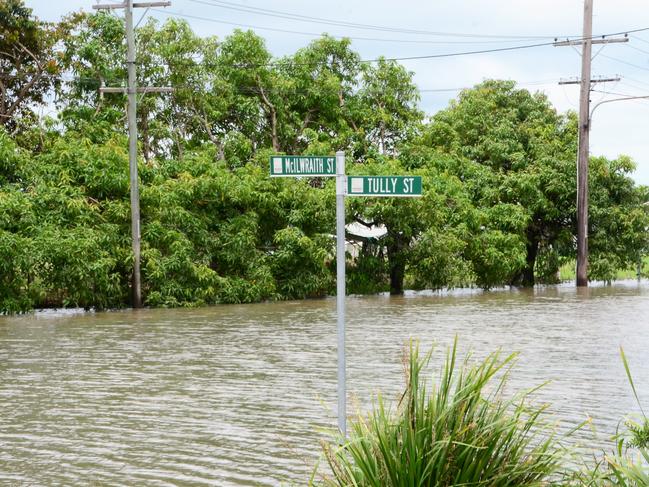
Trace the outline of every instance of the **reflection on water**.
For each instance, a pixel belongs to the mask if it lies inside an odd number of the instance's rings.
[[[101,313],[46,312],[22,317],[0,317],[0,483],[10,485],[40,484],[163,485],[277,485],[283,482],[304,485],[318,454],[322,428],[335,427],[336,379],[335,299],[205,308],[193,310],[148,310]],[[512,389],[527,388],[551,378],[552,382],[538,393],[539,400],[551,402],[556,415],[567,428],[592,415],[600,436],[589,443],[604,442],[624,414],[637,410],[619,358],[618,346],[624,345],[644,404],[649,404],[649,361],[645,360],[649,341],[649,285],[630,282],[608,287],[594,287],[578,293],[570,286],[488,292],[466,290],[446,293],[414,294],[399,298],[384,296],[348,298],[348,394],[363,408],[370,407],[372,394],[378,390],[394,398],[402,385],[401,353],[410,338],[418,338],[426,347],[436,342],[443,349],[458,333],[461,347],[480,356],[497,349],[522,352],[512,380]]]

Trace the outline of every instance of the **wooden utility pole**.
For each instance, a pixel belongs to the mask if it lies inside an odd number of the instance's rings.
[[[577,172],[577,252],[576,283],[577,287],[588,287],[588,169],[589,147],[591,77],[592,45],[616,42],[628,42],[628,37],[608,39],[609,38],[593,39],[592,33],[593,0],[584,0],[583,34],[581,39],[572,41],[570,40],[555,42],[554,46],[565,46],[582,45],[582,57],[579,120]],[[594,80],[595,82],[614,81],[620,78]],[[561,84],[570,84],[573,82],[561,82]]]
[[[584,287],[588,286],[587,270],[588,266],[588,168],[589,146],[590,112],[590,94],[592,50],[592,26],[593,0],[585,0],[584,5],[583,40],[580,98],[578,148],[577,177],[577,252],[576,283],[577,287]]]
[[[140,214],[137,157],[137,142],[136,97],[137,93],[166,92],[172,91],[172,88],[164,87],[149,87],[138,89],[136,85],[135,44],[133,16],[133,8],[165,7],[171,5],[171,1],[151,2],[133,2],[133,0],[127,0],[123,3],[116,4],[93,5],[94,9],[102,10],[119,9],[125,9],[125,25],[127,45],[127,61],[128,87],[100,87],[100,93],[128,93],[128,107],[127,111],[129,135],[129,156],[132,244],[133,255],[134,259],[133,266],[132,299],[134,308],[140,308],[142,304],[141,294],[140,243],[141,238],[140,225]]]

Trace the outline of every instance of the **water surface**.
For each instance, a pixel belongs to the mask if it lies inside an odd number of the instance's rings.
[[[336,427],[336,320],[334,299],[213,307],[190,310],[150,310],[86,313],[48,311],[20,317],[0,317],[0,485],[280,485],[305,485],[318,455],[322,428]],[[399,298],[384,296],[348,298],[347,344],[349,409],[370,407],[372,394],[380,390],[388,397],[396,397],[403,384],[402,350],[411,338],[419,339],[425,348],[436,342],[441,353],[458,333],[462,350],[473,349],[478,357],[497,349],[522,352],[510,388],[526,388],[552,380],[536,397],[552,403],[555,416],[565,428],[592,416],[598,434],[581,436],[582,442],[602,447],[624,414],[637,410],[617,349],[624,345],[643,401],[649,408],[649,284],[630,281],[607,287],[593,287],[578,293],[570,285],[529,290],[466,291],[409,295]]]

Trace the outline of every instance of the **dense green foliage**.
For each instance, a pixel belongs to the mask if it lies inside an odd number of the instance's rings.
[[[512,82],[488,81],[466,91],[429,121],[417,107],[419,96],[410,72],[392,60],[362,64],[348,41],[325,36],[287,56],[275,60],[255,32],[236,31],[225,39],[197,37],[185,21],[170,19],[162,25],[151,19],[138,28],[138,85],[174,86],[174,93],[140,96],[137,108],[141,187],[143,295],[148,305],[169,306],[323,296],[333,290],[334,187],[326,180],[269,180],[268,156],[278,153],[314,155],[346,151],[349,174],[421,174],[425,197],[413,200],[348,198],[347,221],[386,228],[386,235],[375,240],[349,234],[360,246],[359,255],[347,260],[351,293],[475,285],[485,287],[553,282],[561,265],[574,257],[576,124],[574,114],[558,115],[544,96],[516,88]],[[98,87],[125,84],[123,21],[111,14],[72,14],[57,25],[37,21],[19,0],[11,0],[0,7],[3,36],[0,118],[0,311],[21,311],[37,306],[117,307],[129,304],[132,267],[124,94],[99,94]],[[648,251],[649,191],[630,180],[634,162],[623,156],[617,159],[591,158],[590,279],[613,279],[618,269],[633,267]],[[38,120],[36,109],[54,99],[57,116]]]
[[[251,164],[235,170],[213,161],[213,154],[208,151],[185,158],[183,162],[165,161],[154,167],[140,165],[143,188],[141,192],[144,294],[148,305],[180,306],[199,303],[250,302],[276,298],[300,298],[323,295],[331,290],[332,278],[326,263],[331,252],[332,240],[325,232],[332,217],[328,191],[315,191],[302,181],[286,179],[272,181],[259,165]],[[19,149],[4,135],[0,140],[0,146],[15,158],[18,182],[4,185],[0,194],[2,273],[2,308],[8,311],[19,311],[35,306],[115,307],[127,304],[131,268],[130,257],[128,165],[122,136],[99,146],[76,133],[56,140],[46,152],[32,158]]]

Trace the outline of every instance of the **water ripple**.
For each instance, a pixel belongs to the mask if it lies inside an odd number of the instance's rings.
[[[284,482],[303,486],[318,458],[323,429],[335,427],[336,379],[336,334],[335,300],[325,300],[179,310],[145,310],[104,313],[44,312],[22,317],[0,317],[0,485],[169,485],[274,486]],[[596,287],[579,294],[570,286],[549,287],[528,291],[503,289],[488,293],[471,290],[437,293],[409,293],[400,299],[383,296],[349,298],[347,331],[349,402],[366,411],[378,390],[389,398],[397,397],[403,382],[401,355],[410,338],[443,349],[459,334],[463,351],[471,348],[478,358],[496,349],[521,352],[510,389],[526,388],[551,380],[538,394],[538,401],[548,401],[566,429],[591,415],[598,432],[597,439],[584,432],[583,443],[602,446],[623,416],[637,408],[625,378],[617,347],[624,345],[645,404],[649,404],[649,362],[643,359],[649,343],[649,286],[625,283],[611,287]]]

